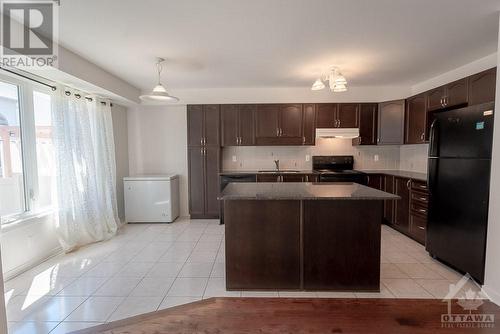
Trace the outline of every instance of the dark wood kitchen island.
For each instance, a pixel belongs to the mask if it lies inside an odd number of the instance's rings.
[[[304,290],[317,291],[321,290],[344,291],[380,291],[380,259],[381,225],[383,218],[383,201],[398,199],[398,196],[384,192],[355,183],[232,183],[227,186],[220,197],[224,204],[226,259],[226,290]]]

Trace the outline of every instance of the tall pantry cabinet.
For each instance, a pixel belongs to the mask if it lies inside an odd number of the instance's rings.
[[[219,218],[219,204],[217,199],[219,192],[219,173],[221,161],[220,134],[219,128],[220,122],[220,105],[187,105],[188,141],[188,158],[189,210],[191,218]]]

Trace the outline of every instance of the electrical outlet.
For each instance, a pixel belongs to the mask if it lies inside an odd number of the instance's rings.
[[[374,161],[379,161],[379,156],[380,155],[376,154],[374,156]]]
[[[305,161],[308,162],[310,161],[310,155],[307,154],[305,157]]]
[[[237,158],[234,154],[232,157],[232,162],[236,162],[237,160]]]

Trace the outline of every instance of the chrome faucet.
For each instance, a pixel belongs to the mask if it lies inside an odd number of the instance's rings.
[[[276,170],[279,171],[280,169],[280,165],[279,167],[280,161],[278,160],[274,160],[275,166],[276,166]]]

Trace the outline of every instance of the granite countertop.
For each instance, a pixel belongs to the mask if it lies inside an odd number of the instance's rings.
[[[369,174],[381,174],[390,175],[408,178],[415,179],[413,180],[427,181],[427,175],[426,173],[397,170],[358,170],[360,171]]]
[[[406,171],[402,170],[377,170],[359,169],[355,169],[355,170],[369,174],[381,174],[397,176],[402,177],[409,178],[421,181],[427,181],[427,175],[426,173]],[[253,174],[258,174],[263,172],[256,170],[251,171],[233,170],[226,170],[219,173],[219,175],[230,175]],[[302,174],[313,174],[318,172],[311,170],[295,170],[291,171],[283,170],[273,172],[277,174],[283,173]],[[269,173],[273,170],[269,170],[265,173]]]
[[[325,183],[232,183],[227,186],[219,197],[220,200],[385,200],[400,199],[400,197],[392,194],[351,182]]]

